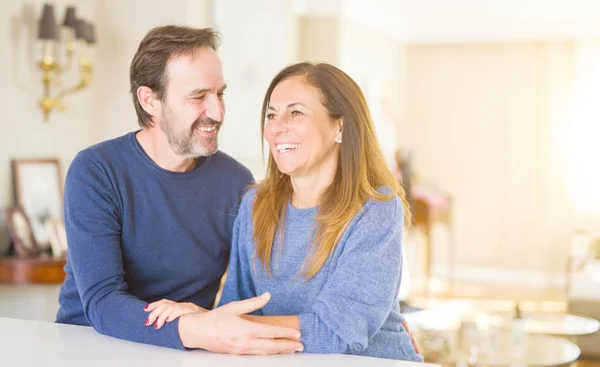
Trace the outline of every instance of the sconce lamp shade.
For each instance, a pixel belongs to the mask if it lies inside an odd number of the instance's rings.
[[[67,7],[63,24],[63,26],[70,27],[75,30],[77,25],[76,11],[75,7],[71,6]]]
[[[75,31],[76,39],[79,40],[87,40],[88,36],[87,35],[87,26],[86,22],[82,19],[78,19],[75,27]]]
[[[88,43],[91,44],[95,44],[96,42],[95,27],[93,24],[87,23],[88,27]]]
[[[56,21],[54,15],[54,7],[48,4],[44,4],[42,16],[40,20],[38,38],[42,40],[58,40],[58,31]]]

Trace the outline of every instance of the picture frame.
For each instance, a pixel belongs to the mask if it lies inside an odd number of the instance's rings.
[[[5,209],[6,219],[9,231],[15,250],[16,256],[24,258],[37,256],[39,250],[33,232],[29,219],[25,213],[21,208],[13,207]]]
[[[68,246],[67,245],[66,232],[64,222],[60,220],[48,219],[45,223],[45,227],[49,237],[51,248],[52,256],[56,258],[65,258],[66,256]]]
[[[44,251],[50,249],[51,243],[48,231],[45,225],[47,220],[63,220],[63,194],[60,163],[58,158],[45,158],[43,159],[12,159],[12,166],[14,181],[14,191],[16,206],[22,209],[29,220],[38,249]]]

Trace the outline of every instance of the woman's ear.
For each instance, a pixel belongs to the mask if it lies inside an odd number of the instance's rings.
[[[340,143],[342,142],[343,132],[343,117],[342,117],[336,122],[338,126],[338,129],[336,135],[335,141],[336,143]]]

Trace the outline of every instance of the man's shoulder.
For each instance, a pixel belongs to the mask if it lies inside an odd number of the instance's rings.
[[[89,174],[93,172],[106,171],[112,170],[120,166],[124,165],[127,156],[131,155],[130,142],[132,132],[119,137],[106,140],[90,146],[78,152],[70,164],[68,171],[68,176],[73,175]]]
[[[254,178],[250,170],[240,162],[234,158],[225,153],[221,151],[217,151],[211,158],[213,161],[212,167],[217,168],[220,172],[237,177],[241,179],[249,182],[253,182]]]
[[[84,158],[99,163],[106,159],[116,155],[121,156],[128,153],[131,136],[134,132],[131,132],[124,135],[97,143],[82,150],[78,153],[76,158]]]

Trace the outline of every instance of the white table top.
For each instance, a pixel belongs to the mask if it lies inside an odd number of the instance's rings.
[[[566,366],[576,361],[580,355],[580,349],[573,343],[563,338],[544,335],[527,335],[522,345],[523,353],[520,357],[515,357],[514,353],[515,349],[510,333],[500,331],[493,334],[486,332],[480,333],[473,338],[469,346],[471,351],[476,351],[476,364],[487,366],[510,366],[511,364],[525,366]],[[448,365],[454,365],[460,357],[465,358],[464,351],[458,349],[456,333],[440,333],[439,331],[430,332],[418,330],[416,334],[421,346],[426,351],[425,356],[441,364]]]
[[[425,357],[442,364],[454,364],[458,358],[457,333],[462,320],[471,320],[479,331],[471,342],[475,344],[482,344],[487,351],[479,356],[478,363],[490,366],[506,366],[513,362],[513,348],[510,331],[510,313],[496,313],[491,315],[468,303],[450,302],[442,306],[432,309],[403,314],[420,342],[421,347],[425,352]],[[519,361],[522,365],[539,366],[558,366],[570,364],[579,358],[580,350],[574,343],[564,338],[554,336],[578,336],[598,332],[598,322],[592,319],[570,315],[543,314],[523,313],[526,336],[523,354]]]
[[[0,318],[0,365],[10,366],[15,365],[26,367],[51,366],[69,367],[90,366],[115,367],[122,366],[161,367],[166,366],[173,367],[226,366],[268,367],[272,366],[301,367],[334,366],[355,367],[367,365],[371,367],[434,367],[438,365],[344,355],[323,355],[309,354],[279,355],[263,357],[255,356],[237,356],[216,354],[203,351],[194,351],[188,352],[130,342],[101,335],[89,327],[56,324],[54,323]]]
[[[510,330],[512,316],[512,312],[482,310],[463,302],[448,302],[447,304],[433,309],[407,313],[405,316],[411,327],[429,330],[457,330],[464,316],[471,317],[483,316],[483,321],[491,327]],[[567,337],[574,337],[594,334],[600,330],[600,322],[588,317],[566,314],[535,312],[522,312],[525,331],[530,334],[553,335]]]

